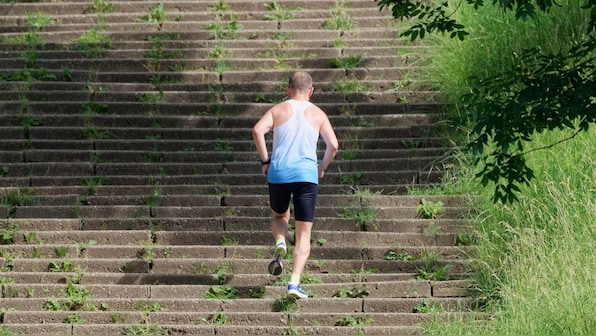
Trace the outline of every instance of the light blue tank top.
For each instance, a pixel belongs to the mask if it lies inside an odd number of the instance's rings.
[[[268,183],[283,183],[308,182],[318,184],[318,178],[317,155],[316,150],[319,137],[319,133],[304,117],[304,110],[313,104],[307,101],[299,101],[291,99],[287,101],[291,106],[293,110],[293,115],[283,124],[273,129],[273,143],[271,159],[271,163],[268,170]]]

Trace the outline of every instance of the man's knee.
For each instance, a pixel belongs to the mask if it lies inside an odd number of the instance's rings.
[[[289,207],[285,212],[281,213],[279,213],[273,210],[272,211],[273,218],[280,219],[284,219],[287,221],[289,220],[290,216],[290,212]]]

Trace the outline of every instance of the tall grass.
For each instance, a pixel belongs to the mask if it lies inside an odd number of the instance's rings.
[[[427,58],[430,66],[437,70],[430,73],[430,81],[436,85],[439,90],[447,94],[447,98],[456,104],[461,94],[478,84],[479,80],[487,76],[497,74],[519,62],[518,58],[520,51],[526,48],[536,47],[545,52],[556,53],[566,49],[572,44],[580,40],[584,35],[589,17],[589,11],[580,8],[584,0],[560,0],[562,7],[554,6],[547,14],[539,11],[535,19],[524,21],[515,19],[515,15],[510,11],[505,12],[490,1],[485,1],[485,5],[476,10],[468,5],[462,4],[460,0],[449,0],[450,7],[457,10],[453,16],[464,24],[470,35],[463,41],[436,34],[428,36],[426,40],[440,47],[436,53]]]
[[[478,239],[478,249],[473,257],[477,259],[473,284],[486,312],[494,316],[485,323],[470,322],[462,319],[449,324],[436,321],[428,326],[427,333],[435,335],[593,335],[596,330],[596,274],[596,155],[596,128],[591,130],[562,145],[532,153],[528,157],[528,163],[535,168],[537,175],[531,185],[523,188],[518,202],[506,206],[490,203],[490,194],[470,178],[473,172],[463,166],[448,184],[455,185],[460,192],[481,195],[475,206],[481,213],[472,232]],[[536,146],[551,143],[562,136],[562,130],[535,136],[531,143]]]
[[[491,317],[480,322],[454,318],[448,322],[437,320],[425,325],[427,334],[438,335],[594,335],[596,331],[596,192],[596,129],[593,127],[588,131],[552,148],[532,152],[526,157],[536,176],[528,186],[522,187],[518,202],[506,205],[491,203],[492,190],[485,190],[474,177],[473,158],[464,152],[457,156],[462,163],[445,177],[442,188],[446,193],[466,193],[478,195],[473,205],[478,211],[475,227],[471,229],[478,242],[477,249],[472,256],[476,260],[472,282],[480,305]],[[553,8],[550,13],[541,13],[536,21],[516,21],[513,14],[492,6],[488,0],[478,12],[462,6],[459,19],[470,29],[470,38],[462,42],[436,36],[430,41],[439,46],[437,53],[429,57],[433,70],[429,78],[456,107],[460,96],[478,83],[479,78],[501,72],[518,62],[516,55],[524,48],[538,47],[547,52],[560,52],[581,38],[589,13],[579,8],[581,1],[564,0],[562,8]],[[542,148],[570,135],[572,130],[557,130],[534,135],[527,148]],[[458,131],[465,137],[467,132],[463,128]]]

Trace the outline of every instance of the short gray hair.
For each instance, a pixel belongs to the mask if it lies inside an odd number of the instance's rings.
[[[312,78],[307,72],[299,71],[301,72],[296,72],[291,75],[288,82],[288,86],[295,89],[300,90],[307,90],[311,88],[312,86]]]

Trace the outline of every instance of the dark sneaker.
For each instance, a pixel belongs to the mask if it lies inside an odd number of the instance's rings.
[[[273,260],[269,263],[268,268],[269,274],[277,276],[281,274],[283,270],[283,263],[282,261],[287,252],[287,248],[285,242],[281,242],[276,245],[273,256]]]
[[[268,268],[269,273],[272,275],[278,276],[279,275],[282,273],[283,269],[282,259],[279,257],[277,257],[269,263]]]
[[[308,298],[308,294],[303,290],[302,289],[299,284],[297,285],[289,283],[288,287],[287,292],[288,297],[294,299],[306,299]]]

